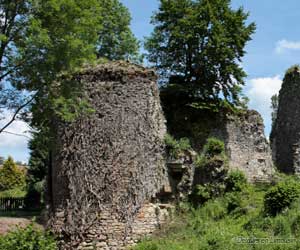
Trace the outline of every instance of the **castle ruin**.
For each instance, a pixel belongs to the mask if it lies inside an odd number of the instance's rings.
[[[279,95],[278,108],[276,118],[273,125],[271,135],[271,143],[273,155],[273,159],[277,168],[284,173],[293,174],[300,174],[300,100],[300,69],[297,65],[289,69],[284,77],[282,86]]]
[[[81,116],[72,122],[59,122],[56,128],[56,148],[53,154],[52,166],[49,170],[49,209],[48,227],[60,237],[60,249],[66,250],[77,249],[120,250],[157,230],[172,217],[172,201],[176,192],[180,193],[179,199],[191,193],[195,168],[193,164],[194,153],[188,152],[182,161],[168,163],[163,140],[166,132],[165,119],[161,107],[156,75],[153,70],[123,62],[114,62],[86,68],[74,76],[74,80],[82,86],[84,94],[94,111],[90,114]],[[262,119],[257,112],[250,111],[238,118],[210,118],[210,130],[205,132],[200,125],[202,117],[192,111],[189,118],[178,119],[176,124],[181,125],[181,130],[171,130],[172,134],[185,136],[192,135],[191,141],[198,150],[207,136],[215,136],[225,141],[226,146],[233,168],[237,168],[245,172],[249,180],[269,180],[273,172],[269,146],[264,136]],[[197,117],[192,121],[188,121],[192,117]],[[199,129],[195,132],[193,125]]]
[[[164,157],[164,147],[163,140],[166,132],[165,121],[161,108],[159,98],[159,93],[156,83],[157,78],[154,71],[126,63],[119,62],[100,65],[83,70],[74,77],[82,86],[87,99],[94,110],[91,114],[82,116],[70,123],[62,123],[57,126],[56,149],[50,175],[50,214],[49,225],[55,233],[61,236],[62,242],[61,249],[102,249],[120,249],[158,228],[164,219],[167,208],[152,202],[167,181]]]

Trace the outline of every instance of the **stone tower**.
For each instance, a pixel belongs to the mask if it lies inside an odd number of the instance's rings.
[[[166,130],[165,121],[160,104],[159,94],[154,71],[124,62],[114,62],[87,68],[74,76],[74,80],[81,85],[87,99],[94,110],[90,115],[83,115],[73,122],[69,123],[60,123],[56,128],[56,149],[53,155],[52,168],[49,175],[49,207],[50,215],[48,226],[61,237],[61,249],[122,249],[144,235],[155,230],[166,217],[164,208],[153,202],[166,181],[166,175],[163,140]]]
[[[276,120],[274,123],[271,134],[271,143],[273,155],[273,159],[278,169],[286,173],[293,173],[300,174],[300,70],[299,66],[293,66],[286,72],[281,89],[279,93],[279,98],[277,116]]]

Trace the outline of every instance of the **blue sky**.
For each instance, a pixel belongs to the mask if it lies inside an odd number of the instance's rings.
[[[266,135],[268,136],[270,132],[270,97],[280,89],[282,78],[286,69],[295,64],[298,64],[300,59],[300,37],[299,24],[300,0],[271,1],[273,0],[233,0],[231,5],[235,8],[243,6],[245,10],[250,12],[249,21],[254,21],[257,26],[257,31],[253,36],[253,40],[249,42],[246,48],[247,52],[242,64],[248,75],[244,92],[250,99],[249,107],[258,110],[262,115],[264,119],[266,127]],[[121,0],[130,10],[132,17],[132,29],[135,35],[141,40],[150,34],[153,28],[149,22],[152,14],[158,7],[159,1],[155,0]],[[16,159],[22,161],[28,159],[27,139],[6,134],[0,135],[0,155],[4,156],[11,155]],[[26,134],[28,127],[23,122],[18,122],[11,127],[9,131]]]
[[[232,7],[235,8],[242,6],[244,10],[250,13],[249,22],[255,22],[257,26],[256,32],[253,36],[253,40],[249,42],[246,48],[247,54],[244,59],[242,64],[248,75],[246,81],[247,83],[244,89],[244,93],[250,98],[249,107],[258,110],[264,118],[266,135],[269,136],[271,126],[270,109],[270,99],[273,94],[279,91],[284,73],[291,65],[299,64],[300,54],[300,40],[299,23],[300,1],[294,0],[277,1],[267,0],[232,0]],[[152,13],[158,8],[159,0],[149,0],[145,1],[137,0],[121,0],[129,9],[132,14],[132,29],[136,36],[140,39],[150,34],[153,28],[149,23]]]

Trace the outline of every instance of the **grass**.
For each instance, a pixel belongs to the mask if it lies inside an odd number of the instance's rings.
[[[209,201],[199,208],[195,208],[186,205],[186,209],[177,212],[172,224],[166,227],[151,238],[142,240],[138,245],[133,248],[135,250],[247,250],[281,250],[300,249],[300,231],[300,201],[293,203],[292,207],[274,217],[267,216],[264,212],[263,202],[265,193],[270,187],[266,185],[252,186],[249,185],[246,189],[239,193],[229,194]],[[228,205],[232,199],[229,198],[235,195],[240,202],[234,210],[228,210]],[[272,241],[275,239],[280,240],[292,239],[289,243],[276,243]],[[262,239],[254,244],[250,244],[246,242],[256,239]],[[265,244],[266,240],[270,243]]]

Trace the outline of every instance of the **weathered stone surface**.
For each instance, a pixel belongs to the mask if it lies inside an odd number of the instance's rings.
[[[56,148],[51,171],[49,187],[51,196],[49,225],[52,230],[60,235],[62,240],[61,249],[107,249],[120,249],[138,238],[154,231],[166,218],[167,212],[159,208],[155,204],[147,205],[150,200],[159,192],[167,181],[167,172],[164,157],[164,145],[163,140],[166,130],[164,117],[161,109],[157,84],[154,71],[123,62],[115,62],[84,69],[74,77],[74,81],[82,85],[85,95],[94,110],[93,114],[80,116],[76,121],[69,123],[58,123],[56,129],[57,133]]]
[[[274,173],[270,148],[269,144],[264,135],[264,125],[260,114],[256,111],[250,110],[238,115],[226,115],[221,112],[217,113],[204,110],[199,110],[184,106],[177,109],[165,105],[164,107],[168,122],[168,128],[171,134],[175,135],[177,138],[188,137],[190,140],[194,149],[200,153],[208,137],[216,137],[225,142],[226,152],[230,161],[228,166],[232,169],[239,169],[245,173],[249,181],[253,182],[258,181],[269,181]]]
[[[196,151],[191,150],[187,150],[177,159],[170,157],[167,159],[169,187],[169,192],[166,192],[166,194],[169,194],[168,199],[170,201],[174,200],[178,202],[179,201],[186,201],[189,195],[192,193],[194,185],[195,166],[195,162],[197,155]]]
[[[94,110],[92,114],[82,116],[70,123],[58,122],[56,126],[56,145],[49,177],[49,227],[60,236],[60,249],[67,250],[79,249],[120,250],[135,243],[143,237],[152,233],[169,220],[172,213],[171,202],[183,200],[192,192],[195,178],[195,169],[194,160],[197,152],[188,151],[179,159],[166,160],[163,140],[166,132],[165,121],[160,104],[159,95],[154,71],[123,62],[115,62],[84,69],[74,77],[74,81],[82,86],[85,96]],[[231,167],[244,171],[250,181],[268,180],[273,172],[269,146],[264,136],[261,116],[256,111],[249,111],[242,115],[233,117],[215,113],[211,116],[191,109],[187,111],[169,112],[174,116],[169,125],[170,132],[178,137],[189,137],[195,149],[199,151],[209,136],[214,136],[224,141],[230,160]]]
[[[273,155],[273,159],[277,168],[286,173],[293,173],[300,174],[300,103],[300,68],[296,66],[288,70],[284,78],[282,86],[279,95],[279,101],[276,121],[274,123],[271,134],[271,143]]]
[[[238,169],[244,172],[249,181],[253,182],[260,181],[269,181],[274,173],[270,147],[269,144],[264,135],[264,126],[262,116],[256,111],[250,110],[238,116],[231,116],[226,118],[224,129],[215,129],[211,132],[211,136],[215,136],[223,140],[225,143],[227,154],[229,158],[229,167],[232,169]]]

